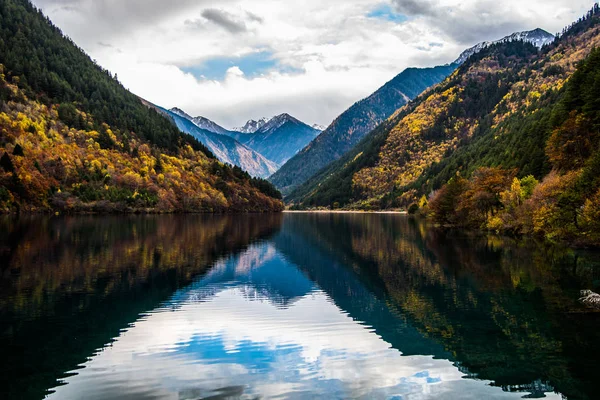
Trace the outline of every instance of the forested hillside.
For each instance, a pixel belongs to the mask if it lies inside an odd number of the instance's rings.
[[[374,131],[350,153],[292,194],[291,198],[305,206],[341,206],[372,209],[412,206],[412,211],[432,200],[429,209],[440,223],[460,224],[497,230],[532,231],[554,238],[599,243],[597,223],[600,219],[598,169],[600,155],[597,114],[600,110],[598,79],[598,50],[592,50],[600,44],[599,8],[595,6],[585,17],[563,32],[560,38],[540,52],[533,46],[520,42],[497,44],[472,57],[449,78],[398,112]],[[530,208],[520,220],[508,212],[522,212]]]
[[[181,132],[166,119],[143,105],[137,97],[123,88],[116,78],[96,64],[33,6],[26,0],[3,0],[0,6],[0,211],[43,211],[58,210],[68,212],[109,211],[199,211],[206,212],[279,210],[281,206],[277,191],[266,181],[252,179],[239,168],[231,168],[219,163],[205,147],[192,137]]]
[[[406,104],[426,89],[440,82],[456,69],[457,65],[454,64],[432,68],[410,68],[405,70],[366,99],[359,101],[341,115],[323,132],[307,146],[290,160],[279,170],[269,180],[285,193],[290,193],[295,188],[305,182],[322,168],[341,157],[351,149],[359,142],[373,129],[392,114],[398,108]]]

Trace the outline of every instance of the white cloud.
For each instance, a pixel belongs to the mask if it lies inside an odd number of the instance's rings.
[[[118,74],[124,85],[138,95],[166,107],[179,106],[194,115],[203,115],[229,127],[243,124],[247,119],[287,112],[307,122],[327,124],[354,102],[371,93],[406,67],[415,66],[431,66],[452,61],[465,48],[479,41],[495,39],[515,31],[540,27],[555,33],[593,6],[590,0],[534,0],[530,1],[452,0],[357,0],[350,2],[343,0],[290,2],[258,0],[251,3],[238,0],[177,0],[167,3],[155,0],[34,0],[61,28],[103,66]],[[233,64],[220,81],[201,80],[183,71],[213,59],[231,59]],[[254,71],[248,66],[243,68],[235,60],[261,52],[272,54],[274,62],[270,69]],[[366,16],[372,11],[385,4],[408,16],[408,21],[401,23]]]
[[[176,399],[181,398],[202,398],[216,393],[220,390],[235,390],[260,398],[295,398],[294,394],[357,398],[385,398],[430,399],[453,398],[460,392],[467,399],[520,399],[524,393],[511,393],[490,385],[489,381],[465,379],[465,374],[450,361],[426,356],[406,356],[386,342],[371,328],[361,323],[336,306],[330,297],[318,290],[307,294],[288,307],[282,308],[259,296],[253,298],[233,279],[227,284],[215,285],[216,291],[209,285],[188,288],[176,295],[177,299],[143,316],[111,343],[88,360],[75,375],[65,379],[66,385],[58,387],[49,399],[77,399],[83,392],[89,400],[115,397]],[[218,264],[204,279],[208,281],[231,261],[236,264],[236,276],[251,275],[251,269],[260,269],[266,260],[277,258],[281,268],[294,268],[270,245],[254,245],[240,256]],[[548,392],[548,398],[559,399],[560,395]]]
[[[86,400],[113,398],[166,399],[218,398],[216,394],[229,394],[236,398],[352,398],[377,399],[400,398],[415,400],[455,399],[458,393],[466,400],[491,399],[521,399],[525,393],[506,391],[488,381],[466,378],[466,373],[451,361],[427,355],[402,355],[402,348],[394,348],[380,336],[374,328],[357,320],[345,310],[340,309],[326,293],[320,290],[278,251],[271,242],[254,244],[241,254],[220,259],[208,273],[191,285],[178,291],[160,307],[144,314],[110,343],[93,355],[49,395],[49,399],[80,399],[84,392]],[[272,284],[284,286],[309,284],[313,290],[297,296],[296,301],[284,307],[278,306],[271,291],[267,290],[260,278],[262,268],[268,269],[271,262],[280,273]],[[561,399],[559,393],[546,393],[547,399]]]

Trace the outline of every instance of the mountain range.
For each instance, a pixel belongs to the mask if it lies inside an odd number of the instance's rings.
[[[232,137],[263,155],[270,160],[281,166],[296,154],[322,132],[302,122],[288,114],[285,113],[269,119],[261,119],[256,130],[248,129],[249,124],[246,124],[244,133],[238,132],[229,133]]]
[[[282,165],[318,135],[321,131],[306,124],[286,113],[270,118],[262,118],[258,120],[250,120],[242,127],[229,130],[204,117],[192,117],[179,108],[173,108],[169,110],[159,108],[161,112],[169,117],[181,130],[194,136],[216,155],[222,161],[240,167],[252,175],[263,178],[269,177]]]
[[[359,101],[341,115],[320,135],[272,176],[269,180],[281,190],[284,195],[288,195],[298,186],[304,183],[321,169],[342,156],[356,145],[370,132],[393,113],[427,89],[437,84],[447,77],[469,57],[495,43],[518,41],[523,40],[540,47],[553,41],[555,36],[541,29],[530,31],[515,33],[495,42],[483,42],[463,52],[454,63],[432,68],[408,68],[364,100]]]
[[[483,42],[467,50],[452,64],[431,68],[410,68],[404,71],[367,98],[357,103],[339,117],[327,128],[319,126],[310,126],[287,114],[282,114],[271,118],[251,119],[243,126],[229,130],[202,116],[193,117],[179,108],[166,109],[158,108],[161,113],[169,117],[179,129],[195,137],[223,162],[238,166],[253,176],[264,178],[270,177],[271,181],[287,195],[297,187],[332,161],[338,159],[351,149],[372,130],[396,110],[404,105],[428,88],[438,83],[451,73],[469,57],[496,43],[524,40],[532,43],[539,47],[554,40],[554,36],[540,29],[532,31],[518,32],[494,42]]]
[[[171,119],[180,130],[193,136],[202,143],[221,161],[229,164],[238,166],[251,175],[255,177],[266,178],[273,174],[278,168],[276,164],[257,152],[228,135],[229,132],[225,130],[215,123],[202,117],[193,118],[178,108],[168,110],[158,107],[159,111]],[[201,128],[195,123],[200,123],[206,128]],[[225,132],[228,134],[222,134],[214,131]]]
[[[354,185],[349,180],[351,174],[353,179],[359,179],[351,173],[360,162],[352,164],[347,161],[360,156],[363,160],[369,157],[363,157],[366,151],[375,152],[383,144],[379,141],[385,135],[389,135],[392,130],[397,129],[395,122],[399,115],[404,115],[409,110],[413,110],[412,106],[408,109],[399,107],[390,118],[371,132],[364,142],[354,148],[338,161],[327,166],[290,192],[288,192],[287,201],[294,203],[308,201],[308,204],[323,205],[322,200],[329,195],[313,203],[314,200],[325,193],[337,192],[339,185]],[[519,43],[527,43],[538,49],[555,41],[555,36],[540,29],[515,33],[493,42],[483,42],[467,50],[461,54],[455,63],[449,65],[446,74],[457,69],[461,69],[471,58],[475,58],[481,53],[492,47],[504,44]],[[389,180],[393,180],[392,175],[389,170],[379,170],[381,176],[389,176]],[[270,178],[275,184],[279,184],[276,178],[286,167],[285,165],[277,174]],[[336,198],[334,202],[342,200],[340,204],[346,204],[350,198]],[[337,177],[330,181],[331,188],[324,184],[324,180],[329,180],[332,175]],[[421,96],[425,98],[431,94],[431,90],[427,90]],[[341,179],[337,172],[343,173],[345,181]],[[343,192],[349,196],[352,191],[347,189]],[[339,165],[343,164],[346,172],[342,172]],[[415,73],[420,74],[425,71],[416,69]],[[437,118],[447,117],[447,114],[441,114]],[[393,87],[392,81],[385,86]],[[433,114],[429,119],[436,119]],[[374,153],[372,157],[379,157]],[[398,80],[404,73],[399,75]],[[390,159],[391,164],[395,162]],[[391,190],[391,186],[386,188]]]
[[[257,131],[258,130],[269,121],[269,118],[264,117],[258,120],[254,120],[252,119],[247,121],[245,125],[242,127],[233,128],[232,131],[236,132],[245,133],[253,133]]]
[[[192,117],[180,109],[175,107],[169,110],[171,112],[177,115],[190,121],[199,128],[207,131],[219,134],[227,134],[228,132],[226,129],[214,122],[204,117],[200,116],[196,117]]]

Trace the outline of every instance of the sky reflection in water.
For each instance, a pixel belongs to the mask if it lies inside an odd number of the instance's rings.
[[[283,216],[185,216],[42,218],[0,219],[0,261],[6,266],[0,280],[0,398],[7,399],[201,399],[307,398],[418,399],[477,399],[560,398],[590,400],[596,398],[597,360],[600,355],[600,316],[576,303],[580,288],[600,289],[600,256],[505,239],[440,232],[408,217],[389,215],[340,215],[290,214]]]
[[[463,379],[465,375],[453,363],[428,356],[403,357],[401,351],[393,348],[364,323],[355,320],[278,252],[273,243],[262,242],[237,255],[218,262],[206,276],[174,294],[171,300],[143,317],[121,334],[117,341],[94,357],[49,398],[75,399],[85,392],[88,399],[119,398],[124,395],[139,398],[197,399],[218,396],[305,398],[383,398],[406,399],[449,398],[521,398],[524,394],[503,392],[500,388],[489,386],[489,382]]]

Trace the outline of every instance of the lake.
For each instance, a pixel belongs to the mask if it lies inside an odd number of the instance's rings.
[[[5,399],[311,399],[510,399],[533,398],[600,399],[600,314],[578,303],[580,289],[600,290],[600,254],[554,247],[532,241],[440,231],[408,216],[388,214],[293,214],[274,215],[164,216],[0,217],[0,398]]]

